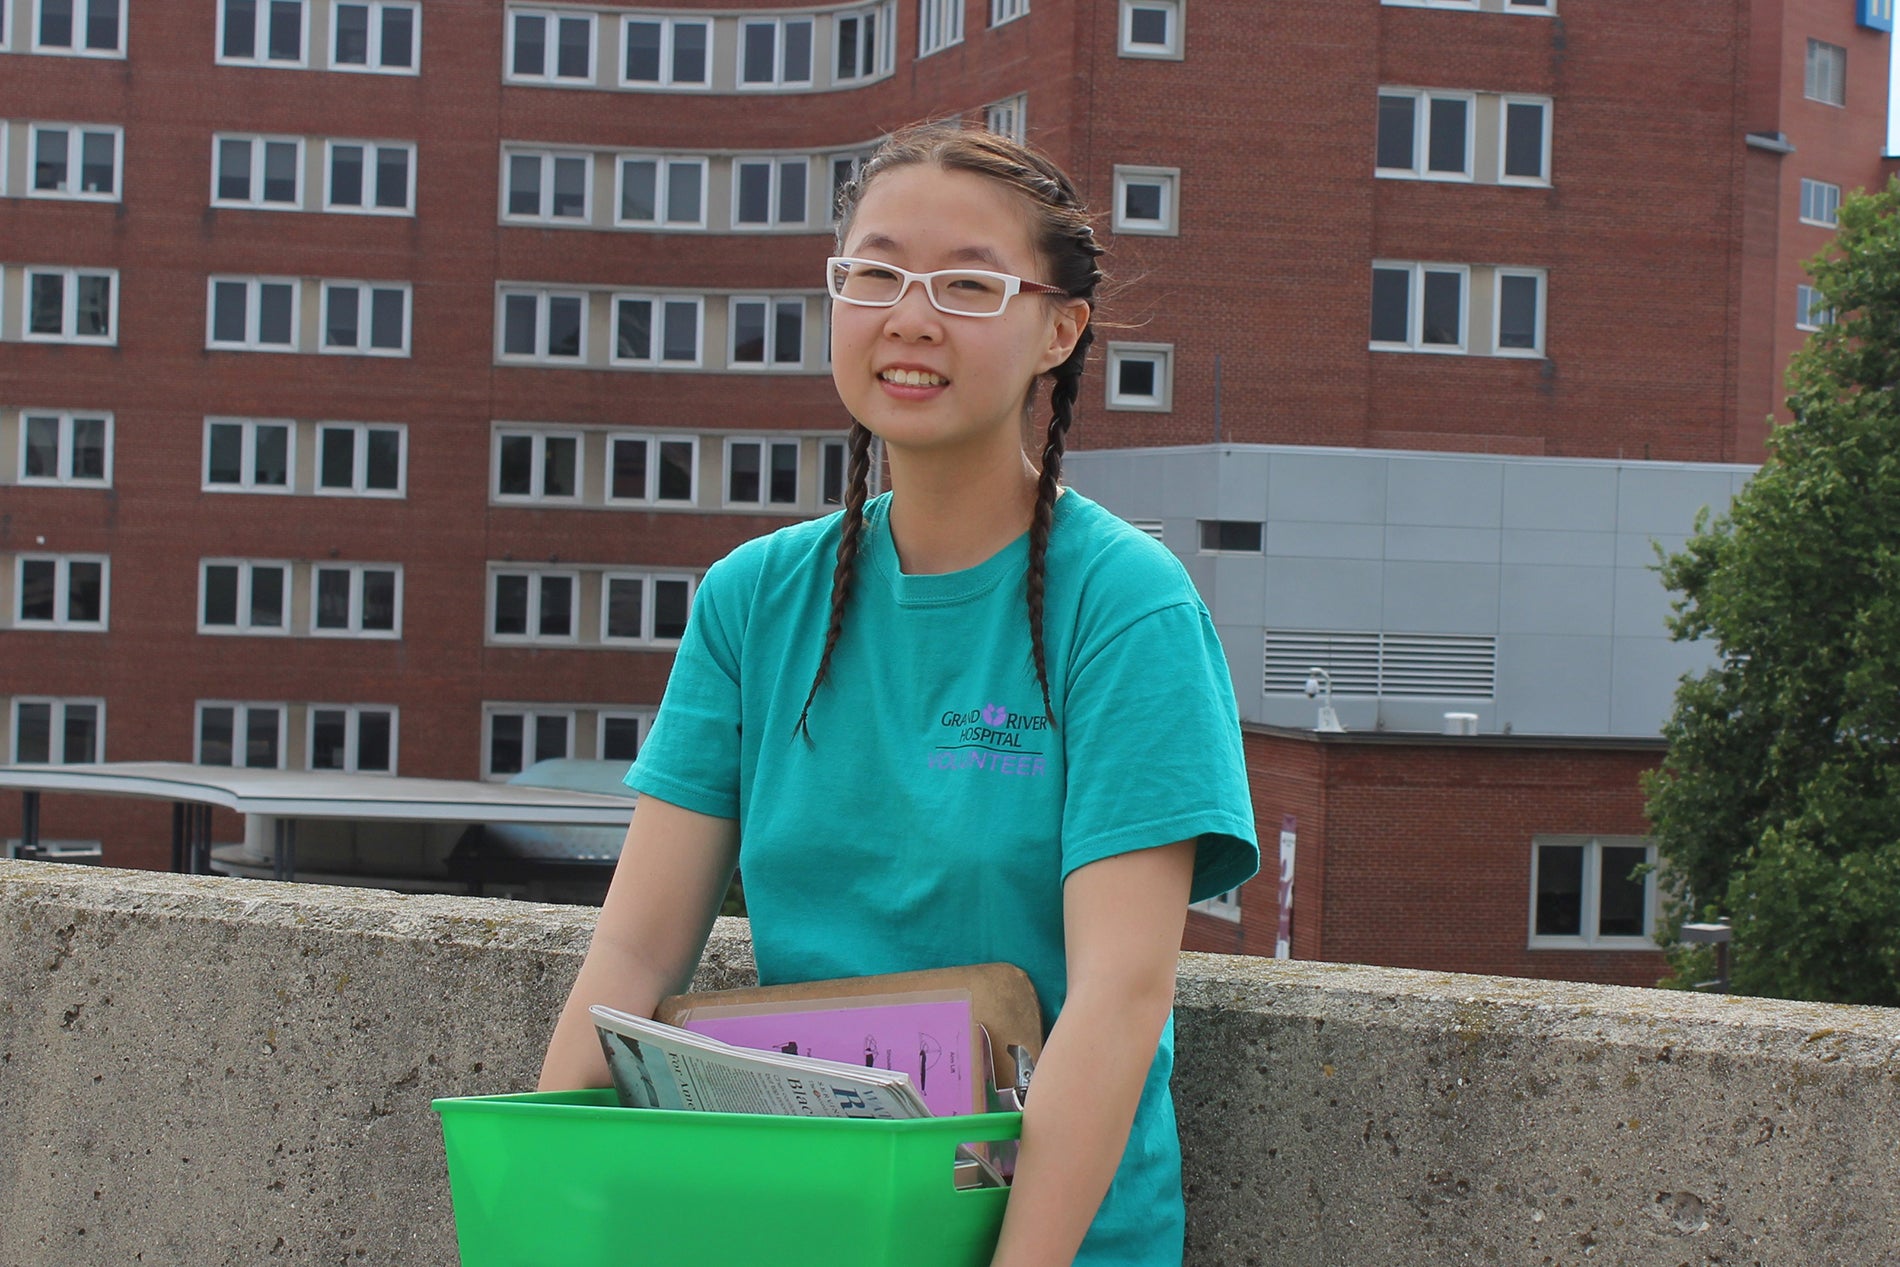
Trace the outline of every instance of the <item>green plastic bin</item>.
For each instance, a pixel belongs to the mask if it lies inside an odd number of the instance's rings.
[[[994,1246],[1009,1194],[1006,1188],[956,1190],[952,1167],[957,1144],[1018,1139],[1022,1115],[1005,1113],[898,1121],[851,1120],[621,1108],[610,1090],[437,1099],[431,1107],[441,1116],[462,1267],[702,1267],[711,1262],[783,1267],[986,1267]]]

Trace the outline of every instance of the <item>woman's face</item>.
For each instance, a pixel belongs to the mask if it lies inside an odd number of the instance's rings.
[[[893,308],[867,308],[834,301],[831,314],[833,380],[850,414],[894,449],[943,452],[1006,445],[1020,452],[1024,400],[1032,378],[1065,361],[1088,318],[1086,303],[1018,293],[998,318],[975,318],[943,313],[933,307],[921,284],[914,284]],[[977,267],[1046,283],[1031,240],[1031,213],[1020,195],[989,177],[922,163],[890,170],[875,179],[856,209],[840,254],[885,262],[915,272]]]

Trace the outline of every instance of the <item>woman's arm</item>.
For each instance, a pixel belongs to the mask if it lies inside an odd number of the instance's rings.
[[[1141,1091],[1170,1011],[1195,855],[1193,840],[1098,860],[1074,870],[1063,887],[1068,996],[1037,1066],[1024,1117],[1021,1152],[993,1267],[1067,1267],[1082,1242],[1122,1157]]]
[[[554,1032],[539,1076],[540,1091],[609,1086],[610,1078],[587,1008],[596,1003],[649,1017],[662,998],[685,987],[698,960],[736,864],[738,840],[737,820],[707,816],[643,795],[639,799],[589,949]]]

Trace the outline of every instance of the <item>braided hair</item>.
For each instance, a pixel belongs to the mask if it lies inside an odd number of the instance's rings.
[[[1103,253],[1073,183],[1050,159],[1035,150],[994,133],[948,123],[906,128],[887,139],[838,195],[838,238],[841,250],[854,213],[867,189],[886,171],[922,164],[987,176],[1019,193],[1033,214],[1035,254],[1048,270],[1048,281],[1070,298],[1093,302],[1104,275],[1095,262]],[[1046,718],[1055,725],[1043,635],[1046,559],[1065,449],[1094,328],[1085,325],[1069,356],[1050,371],[1050,415],[1042,439],[1035,504],[1031,520],[1026,594],[1032,653]],[[842,630],[861,544],[870,463],[871,433],[860,423],[852,423],[848,482],[824,648],[795,730],[809,740],[808,711],[828,673]]]

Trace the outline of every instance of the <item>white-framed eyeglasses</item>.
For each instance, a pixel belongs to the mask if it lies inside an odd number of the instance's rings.
[[[827,262],[827,287],[833,299],[857,306],[880,308],[896,306],[913,282],[922,284],[929,301],[937,310],[952,315],[985,318],[1000,316],[1011,298],[1019,293],[1066,295],[1063,289],[999,272],[977,269],[948,269],[916,273],[881,261],[851,257],[830,257]]]

